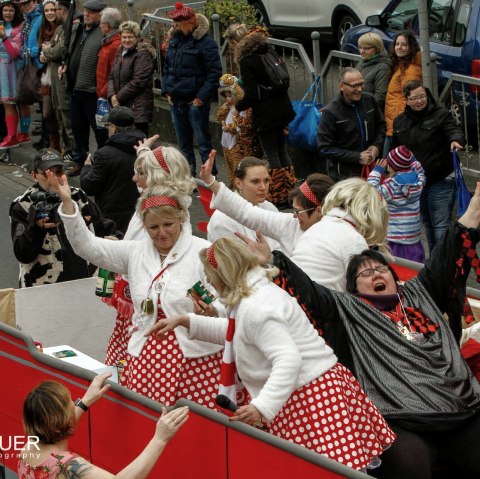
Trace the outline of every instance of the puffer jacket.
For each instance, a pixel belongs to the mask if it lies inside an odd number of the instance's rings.
[[[357,69],[361,72],[365,82],[365,86],[363,91],[373,94],[379,108],[383,111],[385,106],[385,99],[390,78],[390,62],[389,57],[386,51],[384,51],[367,59],[362,59],[357,65]]]
[[[252,107],[253,126],[258,131],[265,131],[274,128],[285,127],[293,120],[295,114],[287,91],[279,91],[271,92],[261,89],[260,85],[269,85],[269,80],[261,59],[261,55],[266,54],[269,48],[266,36],[260,33],[253,33],[248,35],[238,43],[235,53],[240,66],[240,73],[244,90],[244,97],[236,105],[237,110],[242,111]]]
[[[392,136],[393,132],[393,123],[395,118],[404,111],[406,103],[403,93],[403,89],[407,82],[413,80],[417,80],[422,81],[422,74],[421,55],[419,51],[413,61],[404,69],[398,67],[393,73],[388,86],[385,104],[385,118],[387,127],[386,136]]]
[[[22,34],[24,38],[21,56],[23,59],[24,54],[28,52],[35,66],[40,69],[44,66],[39,60],[40,49],[38,39],[38,34],[42,19],[43,6],[42,4],[38,4],[33,11],[25,15],[24,16],[24,22],[22,26]]]
[[[136,152],[134,147],[141,140],[145,139],[145,134],[137,129],[128,129],[112,135],[103,146],[94,153],[92,165],[86,165],[82,168],[80,180],[81,187],[87,195],[94,196],[96,203],[105,217],[115,221],[117,229],[125,233],[131,218],[135,210],[135,205],[139,195],[136,185],[132,180],[134,165],[136,158]]]
[[[107,98],[107,86],[109,73],[112,69],[116,54],[121,42],[121,38],[118,30],[115,30],[104,38],[99,52],[96,73],[96,78],[97,82],[96,91],[98,98]]]
[[[163,82],[162,86],[163,92],[170,96],[174,103],[184,104],[189,103],[198,98],[205,104],[210,102],[217,92],[219,79],[222,73],[222,68],[217,45],[213,39],[208,35],[209,23],[206,17],[200,14],[196,14],[198,26],[191,35],[185,36],[176,31],[172,32],[172,36],[169,41],[164,67]]]
[[[332,179],[337,180],[355,176],[360,176],[362,172],[362,166],[360,162],[360,153],[373,145],[382,151],[385,134],[385,122],[381,111],[371,93],[363,93],[360,102],[348,103],[344,100],[343,93],[340,94],[323,109],[318,132],[318,151],[320,158],[326,160],[328,174]]]
[[[449,111],[436,101],[430,91],[426,89],[428,100],[427,106],[419,112],[414,111],[407,105],[404,112],[395,119],[393,126],[392,148],[401,145],[405,145],[412,151],[416,158],[422,165],[425,171],[427,187],[447,177],[453,170],[452,155],[450,151],[450,142],[455,141],[465,146],[465,139],[461,129],[456,124]]]
[[[123,48],[121,47],[117,50],[113,66],[109,75],[108,86],[108,99],[115,95],[121,106],[125,106],[130,108],[134,115],[136,123],[147,123],[151,121],[153,114],[153,81],[154,63],[156,56],[155,49],[146,41],[140,40],[137,44],[135,48],[129,49],[123,56]]]

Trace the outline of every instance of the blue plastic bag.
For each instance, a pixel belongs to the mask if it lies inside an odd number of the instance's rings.
[[[108,100],[104,98],[98,98],[97,101],[97,106],[96,113],[95,117],[97,126],[99,128],[106,128],[106,126],[103,120],[103,117],[109,114],[111,108],[110,104]]]
[[[468,207],[472,196],[465,183],[461,166],[459,158],[456,149],[452,151],[456,185],[456,191],[457,211],[459,216],[463,215]]]
[[[292,101],[293,108],[296,114],[296,116],[288,126],[289,132],[287,138],[287,142],[292,146],[307,150],[316,150],[317,146],[317,133],[321,115],[320,110],[322,106],[317,100],[320,86],[320,77],[317,77],[308,90],[302,100],[298,100]],[[307,101],[307,97],[312,93],[312,99]]]

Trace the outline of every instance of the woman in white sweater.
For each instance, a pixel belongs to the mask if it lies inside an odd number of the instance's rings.
[[[186,293],[196,282],[206,277],[197,253],[209,245],[208,241],[192,236],[190,225],[186,225],[187,211],[185,196],[168,187],[159,187],[146,191],[139,201],[137,211],[149,236],[140,241],[110,241],[94,237],[87,228],[70,196],[70,190],[65,176],[58,178],[48,172],[48,176],[56,186],[56,191],[62,200],[59,210],[70,243],[77,254],[100,267],[128,275],[131,297],[134,310],[128,345],[127,363],[122,376],[122,384],[165,405],[172,405],[180,398],[185,398],[213,408],[217,389],[222,346],[188,338],[186,330],[180,328],[163,340],[145,336],[146,331],[161,317],[192,312],[195,305]]]
[[[240,223],[254,230],[260,230],[265,235],[278,241],[283,252],[309,275],[312,280],[337,291],[345,291],[346,284],[345,277],[346,269],[351,256],[373,246],[386,250],[384,246],[388,221],[388,209],[386,203],[373,187],[360,178],[353,178],[339,182],[333,186],[328,194],[320,195],[322,180],[326,176],[318,174],[310,175],[303,184],[292,192],[294,215],[267,211],[256,208],[231,192],[211,174],[212,160],[208,160],[202,167],[200,174],[202,179],[215,194],[210,206],[219,210]]]
[[[190,173],[190,168],[187,161],[177,148],[160,146],[151,151],[150,147],[159,135],[155,135],[143,141],[137,148],[137,158],[134,165],[134,174],[133,179],[140,193],[146,188],[158,186],[169,186],[185,196],[186,204],[191,205],[191,195],[195,187],[195,183]],[[117,274],[112,297],[103,299],[104,302],[117,310],[116,322],[107,346],[105,365],[116,365],[127,359],[127,347],[129,338],[128,331],[134,311],[130,295],[130,289],[127,275]],[[148,237],[141,218],[135,213],[130,222],[123,240],[142,240]],[[189,228],[191,224],[187,220],[184,224],[184,228]]]
[[[370,465],[394,439],[394,435],[379,412],[366,396],[350,371],[337,362],[336,356],[314,329],[296,300],[267,279],[266,271],[259,267],[257,257],[235,238],[221,238],[199,254],[207,275],[227,308],[228,318],[208,318],[193,314],[173,316],[158,321],[149,333],[157,337],[170,333],[173,328],[188,328],[189,337],[225,344],[224,363],[229,364],[222,372],[222,386],[235,384],[232,371],[237,371],[251,398],[250,404],[239,407],[231,419],[253,425],[263,420],[271,433],[306,447],[358,470],[363,469]],[[223,389],[219,390],[235,402],[235,390],[230,386]]]
[[[269,211],[278,212],[278,210],[273,204],[266,200],[269,192],[270,182],[270,177],[268,169],[268,163],[264,160],[252,157],[246,157],[240,161],[233,174],[233,183],[232,185],[234,192],[256,207]],[[221,237],[234,236],[235,232],[239,232],[251,239],[255,239],[256,235],[254,231],[246,227],[220,211],[216,210],[211,217],[208,223],[207,232],[207,239],[212,242]],[[281,250],[278,242],[266,236],[265,238],[271,249]]]

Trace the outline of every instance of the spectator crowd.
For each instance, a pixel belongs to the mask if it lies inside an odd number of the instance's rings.
[[[337,96],[323,108],[318,133],[318,158],[327,174],[314,173],[298,181],[286,145],[288,126],[295,115],[288,93],[289,83],[273,65],[282,65],[263,28],[232,24],[224,35],[236,58],[231,72],[223,73],[217,45],[209,34],[209,19],[178,1],[168,14],[173,23],[162,47],[162,92],[168,104],[179,148],[158,144],[159,137],[149,132],[153,114],[153,77],[158,58],[156,48],[141,35],[140,26],[100,0],[84,0],[82,12],[72,11],[68,0],[4,0],[0,2],[0,101],[3,105],[6,132],[0,149],[16,148],[30,141],[31,105],[40,101],[44,130],[32,167],[33,186],[10,204],[12,246],[19,263],[21,288],[88,277],[99,267],[116,273],[113,295],[103,300],[116,310],[116,322],[107,346],[106,365],[122,366],[121,385],[170,407],[183,397],[213,410],[232,402],[231,420],[255,426],[380,479],[429,478],[440,465],[462,479],[479,477],[480,455],[475,440],[480,430],[480,387],[459,349],[467,280],[480,236],[480,183],[464,215],[452,222],[456,185],[451,154],[466,144],[461,130],[422,82],[421,56],[416,37],[408,31],[397,33],[388,55],[379,36],[370,32],[359,38],[360,63],[340,70]],[[35,468],[52,470],[51,443],[64,451],[62,470],[84,469],[86,477],[104,473],[69,451],[66,440],[83,411],[108,391],[104,374],[75,406],[65,430],[49,438],[42,425],[43,449],[39,462],[19,461],[22,477],[36,477]],[[129,470],[149,470],[173,435],[187,419],[187,410],[162,415],[153,440]],[[39,432],[33,408],[48,408],[34,397],[57,398],[64,418],[72,398],[64,387],[50,381],[32,391],[25,402],[24,421],[27,432]],[[213,214],[207,226],[208,240],[193,235],[189,209],[194,189],[210,190]],[[218,180],[209,122],[211,104],[219,92],[223,99],[216,115],[222,126],[221,144],[227,168],[228,185]],[[394,256],[426,264],[417,277],[402,284],[391,265]],[[79,176],[81,188],[69,187],[69,177]],[[428,255],[421,241],[422,223],[427,236]],[[90,133],[94,134],[97,150],[90,152]],[[202,163],[197,169],[195,143]]]

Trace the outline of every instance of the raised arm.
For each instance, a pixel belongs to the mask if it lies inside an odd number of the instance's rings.
[[[480,182],[477,182],[475,193],[465,213],[457,222],[450,226],[442,241],[435,246],[431,256],[427,261],[424,268],[419,273],[418,278],[427,290],[437,306],[443,313],[447,312],[452,326],[457,337],[459,336],[458,325],[452,325],[454,319],[458,321],[462,311],[466,288],[466,283],[471,267],[471,258],[468,246],[474,251],[480,238],[480,232],[478,228],[480,223]]]
[[[279,242],[283,251],[288,255],[292,254],[295,244],[302,233],[297,220],[291,214],[271,211],[256,207],[239,195],[234,193],[230,190],[222,183],[218,182],[211,173],[214,157],[211,155],[207,161],[201,168],[200,177],[215,195],[211,203],[211,207],[217,209],[244,226],[253,230],[261,230],[264,235],[273,239]]]
[[[76,254],[99,267],[105,268],[118,273],[128,273],[128,262],[133,242],[125,241],[113,241],[106,239],[96,237],[88,228],[78,210],[78,205],[72,201],[71,192],[66,175],[59,178],[48,170],[46,172],[51,184],[55,191],[61,199],[62,203],[59,208],[59,214],[63,221],[68,239]]]

